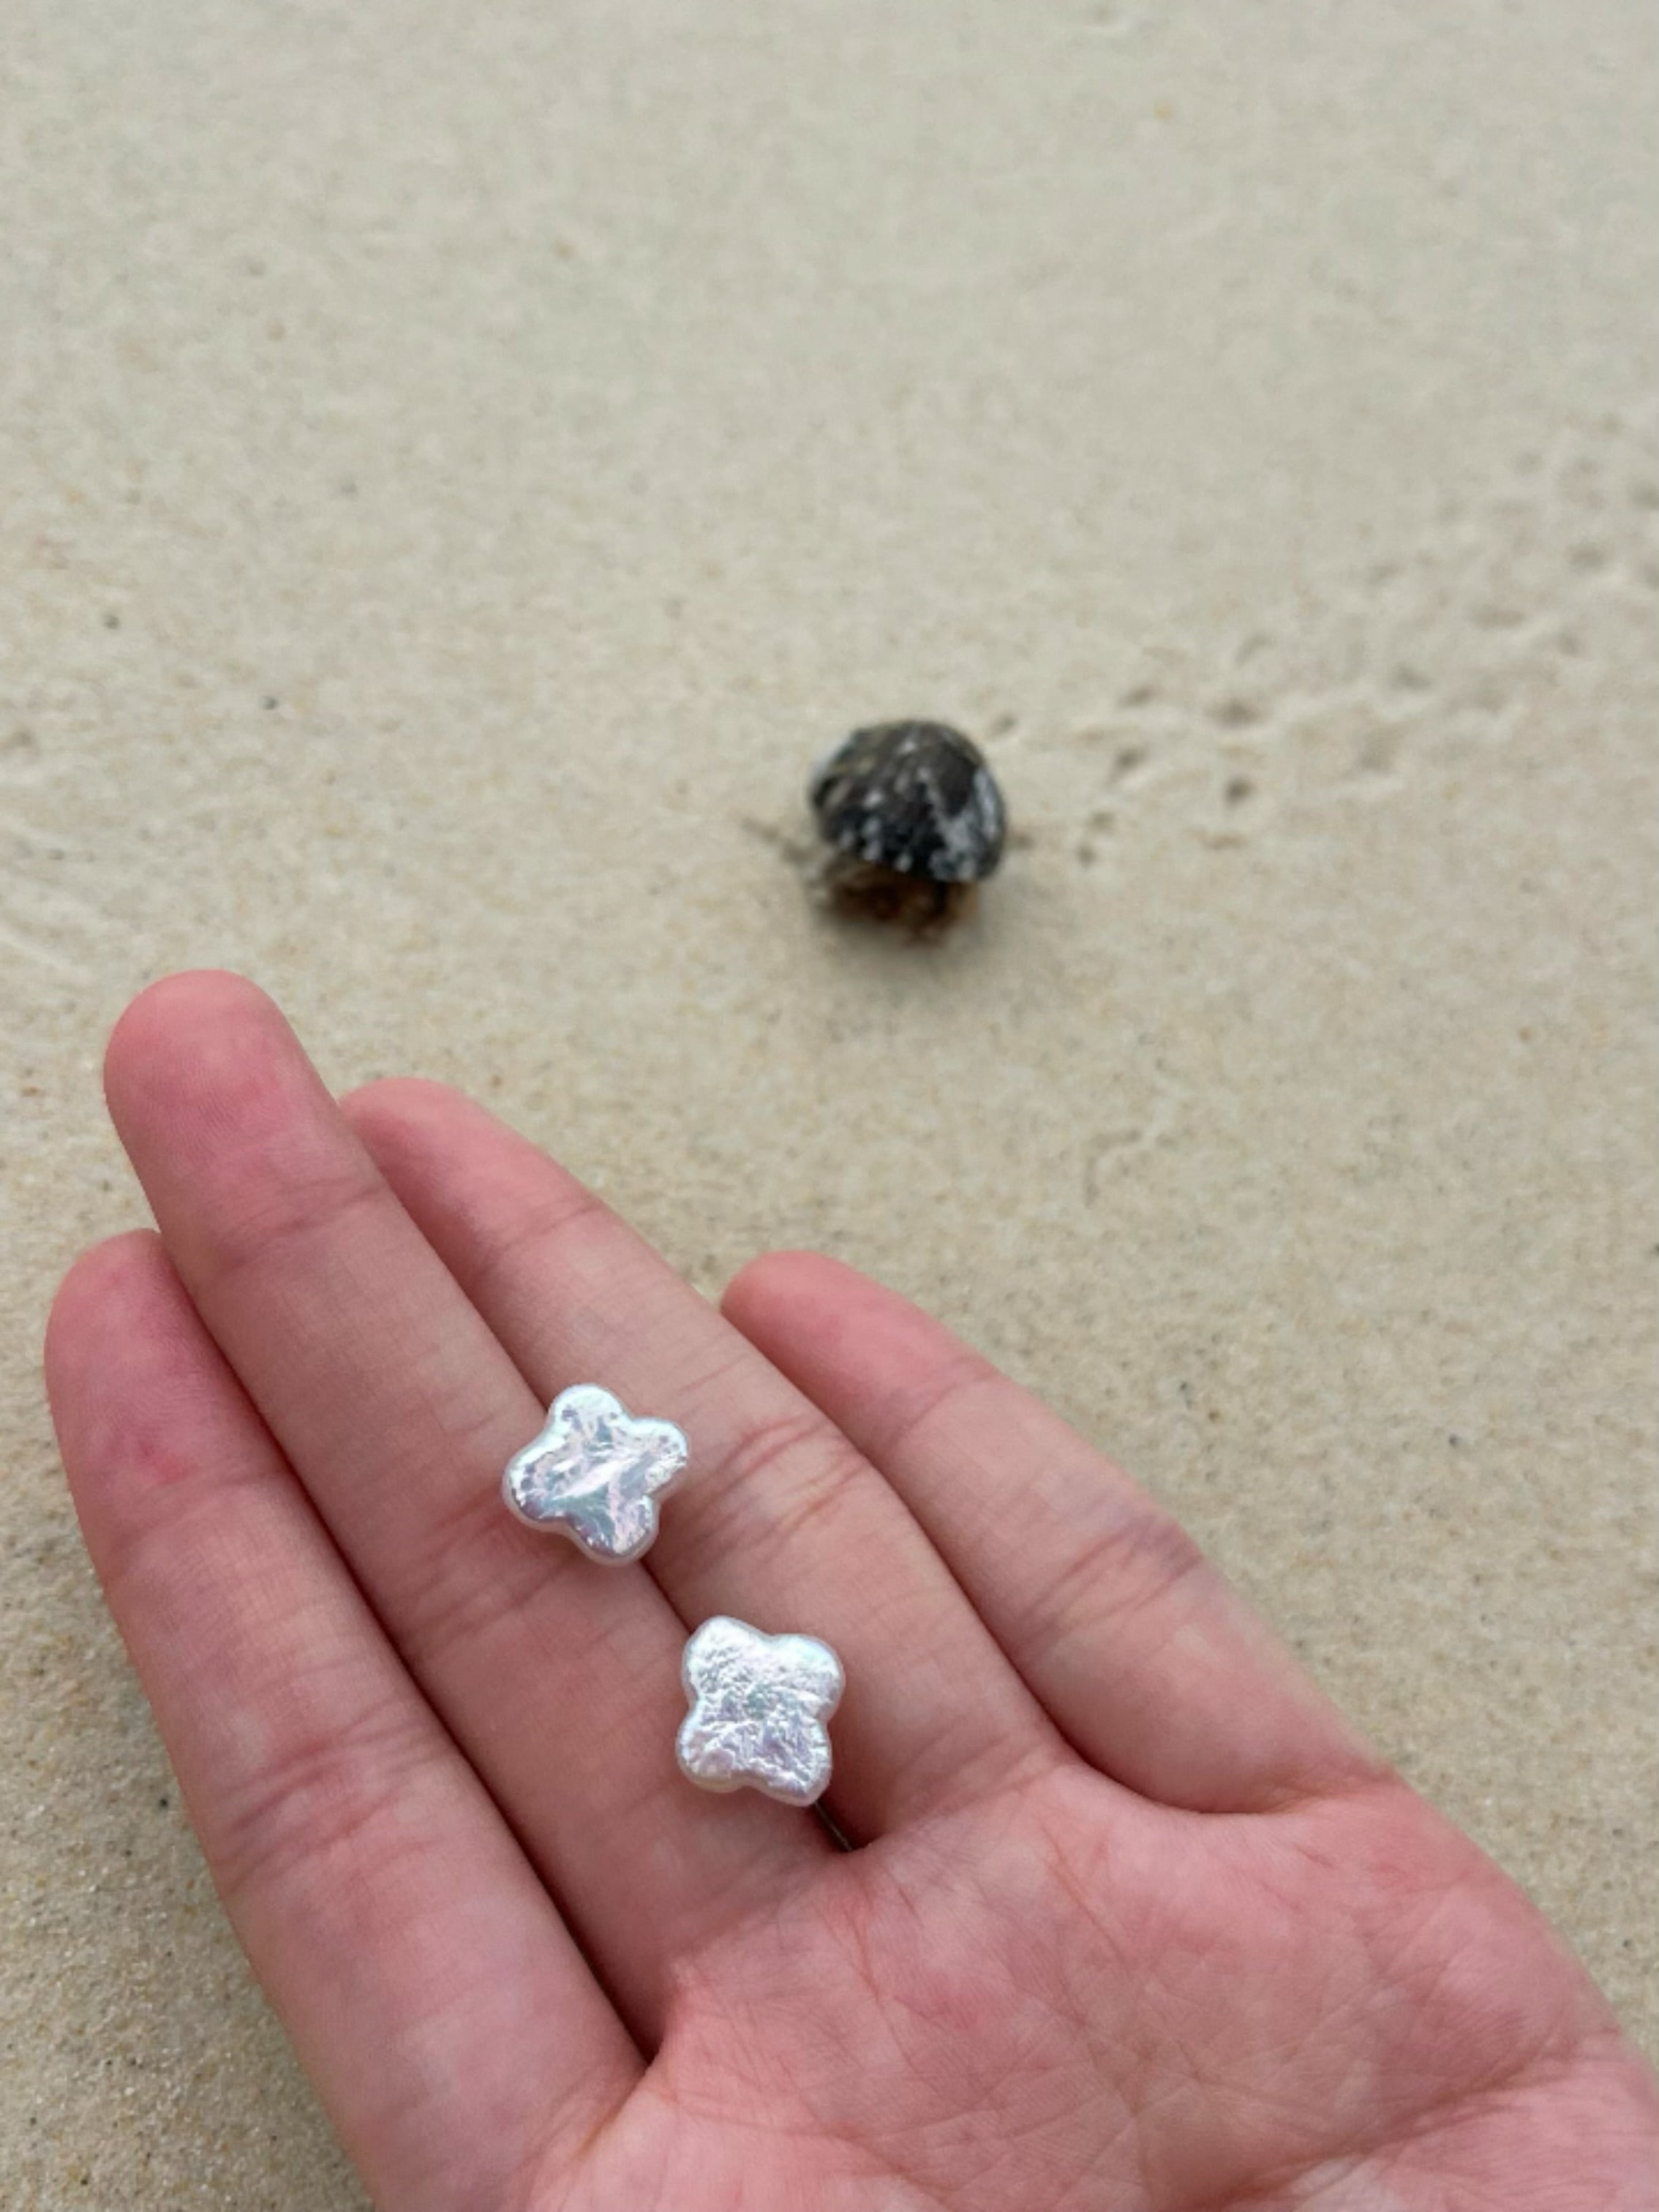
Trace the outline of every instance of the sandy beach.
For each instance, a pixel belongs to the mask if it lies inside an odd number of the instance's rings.
[[[1656,2050],[1654,1370],[1658,1267],[1653,903],[1659,535],[1654,36],[1634,0],[1221,8],[1119,0],[855,0],[246,6],[234,0],[11,0],[0,31],[0,2201],[24,2209],[337,2212],[362,2199],[229,1936],[75,1530],[39,1378],[46,1304],[76,1249],[144,1216],[99,1097],[101,1041],[134,990],[181,965],[238,967],[279,997],[333,1085],[410,1069],[464,1085],[583,1174],[710,1295],[757,1249],[815,1245],[902,1287],[1050,1399],[1174,1507],[1378,1742],[1538,1899]],[[1015,843],[971,921],[931,945],[832,921],[806,895],[807,770],[853,725],[908,714],[948,718],[981,740],[1008,796]]]

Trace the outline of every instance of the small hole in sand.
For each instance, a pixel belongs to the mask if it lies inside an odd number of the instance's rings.
[[[1261,708],[1253,702],[1234,695],[1218,702],[1211,709],[1212,719],[1224,727],[1243,727],[1256,723],[1262,719]]]

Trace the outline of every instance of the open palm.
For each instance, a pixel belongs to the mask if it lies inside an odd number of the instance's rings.
[[[827,1260],[778,1255],[745,1269],[717,1314],[569,1176],[459,1096],[425,1083],[382,1083],[336,1105],[270,1000],[236,977],[196,974],[154,987],[122,1018],[108,1060],[110,1105],[161,1225],[100,1246],[70,1272],[47,1335],[52,1405],[88,1543],[153,1704],[229,1914],[377,2202],[392,2212],[1645,2212],[1659,2200],[1652,2085],[1588,1980],[1511,1884],[1366,1751],[1164,1514],[1056,1419],[903,1302]],[[827,1638],[847,1664],[829,1827],[753,1795],[707,1797],[678,1775],[678,1659],[688,1627],[718,1612]],[[503,1511],[497,1478],[558,1389],[587,1379],[686,1429],[693,1468],[646,1564],[605,1571]]]

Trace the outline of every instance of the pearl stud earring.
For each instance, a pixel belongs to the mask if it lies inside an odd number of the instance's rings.
[[[567,1536],[590,1560],[621,1565],[641,1558],[659,1533],[659,1502],[679,1480],[688,1464],[689,1449],[684,1432],[667,1420],[632,1417],[611,1393],[594,1384],[568,1387],[554,1401],[541,1432],[509,1461],[502,1479],[502,1497],[512,1511],[526,1524]]]
[[[844,1674],[836,1653],[817,1638],[799,1634],[769,1635],[734,1619],[717,1615],[697,1628],[686,1645],[681,1674],[691,1708],[678,1735],[677,1756],[682,1770],[695,1784],[716,1792],[750,1786],[787,1803],[805,1807],[822,1796],[830,1779],[832,1754],[826,1725],[843,1693]]]

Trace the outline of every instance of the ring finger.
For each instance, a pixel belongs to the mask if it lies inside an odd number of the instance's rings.
[[[839,1824],[856,1839],[1001,1785],[1031,1765],[1068,1756],[1059,1735],[997,1645],[908,1510],[843,1434],[636,1235],[547,1156],[461,1096],[434,1084],[392,1080],[353,1094],[344,1109],[399,1198],[541,1397],[586,1376],[602,1376],[629,1400],[669,1414],[696,1438],[695,1472],[668,1510],[647,1566],[686,1620],[735,1613],[769,1630],[807,1630],[834,1644],[847,1666],[848,1692],[835,1723],[836,1771],[829,1798]]]

